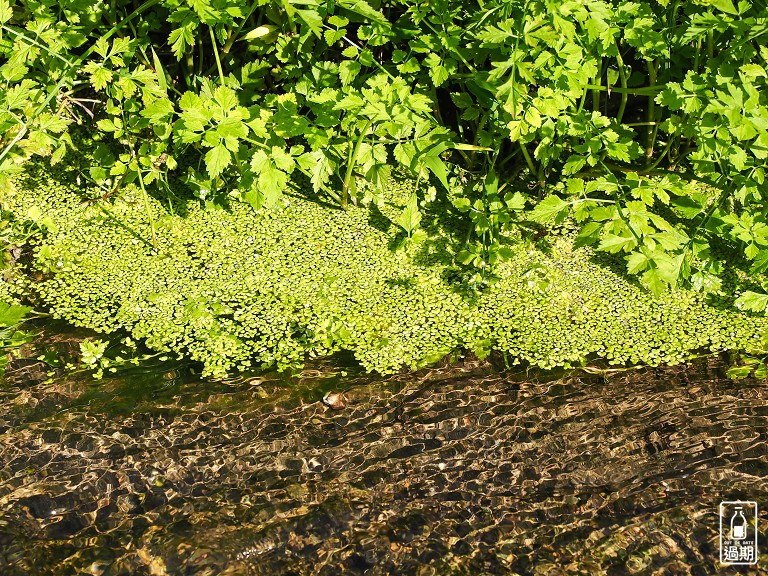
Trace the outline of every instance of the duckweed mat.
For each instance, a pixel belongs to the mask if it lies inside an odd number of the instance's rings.
[[[391,222],[416,184],[412,180],[393,178],[384,214],[374,209],[354,208],[346,212],[293,195],[284,210],[258,214],[249,206],[234,201],[228,209],[202,208],[198,201],[149,202],[157,231],[158,249],[150,247],[151,232],[142,193],[131,186],[103,201],[99,192],[75,181],[78,168],[75,164],[54,171],[33,166],[0,189],[0,203],[31,228],[44,230],[18,259],[23,273],[36,279],[23,288],[41,308],[76,325],[107,333],[122,330],[157,351],[179,353],[203,364],[204,375],[222,376],[231,371],[255,366],[300,367],[307,356],[323,356],[338,350],[349,350],[366,369],[386,373],[427,365],[458,349],[469,349],[482,356],[492,349],[507,354],[510,364],[521,362],[544,368],[575,365],[601,358],[614,365],[679,363],[693,351],[755,348],[768,327],[766,317],[737,311],[732,305],[739,282],[738,268],[725,271],[725,294],[708,296],[689,290],[675,290],[656,298],[584,249],[574,250],[572,236],[552,234],[536,242],[519,240],[511,246],[515,257],[498,267],[496,280],[481,289],[452,265],[453,235],[466,233],[423,218],[432,237],[403,246],[403,231]],[[0,281],[0,297],[16,285]]]
[[[501,373],[490,363],[472,361],[384,378],[355,373],[344,377],[330,366],[317,365],[292,381],[269,377],[200,383],[180,369],[157,373],[142,371],[100,383],[72,378],[45,383],[30,363],[11,363],[0,396],[0,570],[3,575],[329,575],[683,574],[718,574],[718,505],[721,500],[747,499],[760,502],[759,540],[765,553],[768,492],[768,385],[757,380],[729,381],[723,361],[712,356],[673,368],[649,368],[607,375],[577,375],[547,380],[518,373]],[[739,573],[760,574],[768,562],[764,552],[758,568],[745,568]]]

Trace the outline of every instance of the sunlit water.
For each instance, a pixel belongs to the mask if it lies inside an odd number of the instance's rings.
[[[549,381],[542,375],[504,372],[490,363],[470,362],[387,378],[354,373],[342,376],[337,367],[319,365],[295,379],[269,377],[200,383],[182,368],[149,367],[96,383],[80,376],[42,384],[30,362],[13,364],[0,391],[0,572],[4,576],[47,574],[139,575],[294,574],[690,574],[728,573],[719,568],[718,505],[721,500],[755,499],[761,507],[760,541],[768,551],[768,384],[757,380],[730,381],[721,360],[709,357],[684,367],[630,371],[606,376],[580,374]],[[327,391],[345,392],[335,410],[320,400]],[[739,569],[743,573],[762,573],[759,567]]]

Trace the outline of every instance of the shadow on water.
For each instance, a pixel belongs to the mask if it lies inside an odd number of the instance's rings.
[[[186,575],[243,574],[709,574],[718,571],[718,502],[740,499],[768,502],[768,386],[759,380],[729,381],[723,359],[710,357],[679,367],[635,370],[607,375],[571,374],[555,379],[547,374],[501,373],[489,363],[470,361],[384,378],[329,363],[317,363],[295,378],[265,375],[212,382],[198,382],[186,367],[148,366],[99,382],[77,377],[21,383],[10,374],[0,391],[0,573],[9,576],[35,574],[182,574]],[[343,393],[343,407],[334,410],[320,400],[330,391]]]

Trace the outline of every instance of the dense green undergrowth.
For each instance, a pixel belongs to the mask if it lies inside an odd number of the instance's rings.
[[[307,195],[346,208],[353,203],[383,206],[392,166],[433,183],[408,202],[397,222],[411,235],[419,235],[426,203],[437,202],[463,212],[461,249],[452,252],[454,267],[485,270],[516,255],[510,244],[521,220],[557,228],[568,217],[579,226],[579,242],[618,257],[623,269],[653,294],[683,286],[716,296],[721,290],[727,263],[716,256],[722,245],[746,260],[753,282],[735,299],[738,308],[758,312],[768,310],[768,215],[765,178],[768,165],[768,7],[763,0],[431,0],[116,0],[84,4],[81,0],[0,0],[0,179],[36,156],[62,163],[77,145],[69,128],[86,125],[102,142],[86,172],[105,195],[117,195],[129,182],[140,186],[145,213],[153,215],[148,196],[197,198],[213,208],[240,201],[258,210],[279,210],[290,198],[292,181],[305,177]],[[165,229],[151,221],[145,240],[160,247]],[[524,179],[529,189],[507,185]]]
[[[365,368],[384,373],[423,365],[461,348],[484,355],[493,349],[506,354],[510,363],[524,362],[541,367],[575,366],[600,357],[613,364],[679,362],[693,351],[752,348],[768,327],[768,319],[734,309],[732,296],[715,297],[679,288],[654,297],[609,259],[596,260],[590,247],[573,248],[574,231],[566,226],[538,240],[522,240],[510,245],[514,254],[478,283],[476,275],[458,274],[452,262],[449,222],[429,235],[408,237],[387,216],[396,219],[407,206],[417,182],[409,178],[392,178],[383,215],[373,207],[342,210],[294,195],[283,210],[257,213],[247,204],[234,202],[226,209],[204,209],[198,201],[179,200],[169,208],[153,198],[149,204],[158,233],[156,248],[149,243],[150,223],[140,188],[130,187],[110,202],[88,202],[98,193],[64,173],[31,166],[0,189],[0,204],[13,215],[16,229],[32,231],[27,246],[0,290],[4,295],[24,294],[58,318],[106,333],[127,333],[157,351],[177,352],[202,363],[206,375],[220,376],[230,370],[261,366],[298,367],[308,355],[323,355],[342,349],[351,351]],[[739,270],[727,269],[723,277],[732,294],[739,288]]]

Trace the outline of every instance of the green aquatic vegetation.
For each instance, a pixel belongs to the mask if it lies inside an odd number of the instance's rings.
[[[156,250],[130,232],[148,235],[150,226],[139,186],[129,185],[108,206],[120,225],[93,204],[81,202],[90,192],[75,184],[54,183],[73,178],[66,172],[41,170],[18,176],[3,188],[0,201],[13,212],[34,208],[54,224],[32,240],[34,253],[25,270],[40,277],[29,286],[30,295],[54,316],[103,333],[102,340],[126,334],[160,355],[183,355],[201,364],[205,375],[221,376],[232,370],[274,366],[283,369],[300,367],[306,358],[348,349],[366,369],[387,373],[422,366],[462,348],[483,356],[494,350],[507,354],[511,360],[547,368],[579,365],[601,357],[613,364],[680,362],[693,351],[749,348],[767,327],[765,318],[738,310],[725,300],[720,304],[692,290],[673,290],[656,297],[615,271],[592,260],[593,248],[574,248],[575,234],[567,229],[538,240],[511,244],[512,258],[498,263],[493,277],[477,289],[467,290],[449,258],[426,261],[423,254],[439,241],[440,228],[397,247],[403,233],[401,226],[372,225],[373,209],[338,210],[295,196],[279,210],[256,214],[246,203],[233,203],[228,210],[208,210],[193,199],[177,205],[173,215],[163,210],[160,200],[149,198],[158,232]],[[415,180],[394,174],[383,196],[389,215],[395,221],[415,197],[424,197]],[[102,358],[96,348],[89,353],[97,370]]]
[[[163,231],[150,201],[152,194],[172,207],[177,195],[196,197],[211,209],[242,201],[258,211],[282,209],[296,192],[342,206],[376,204],[381,211],[392,165],[408,171],[413,177],[432,180],[433,190],[419,195],[417,209],[406,203],[399,223],[410,240],[425,235],[418,215],[443,205],[462,213],[461,247],[451,253],[457,270],[477,269],[475,285],[485,285],[499,263],[514,257],[513,238],[559,227],[566,218],[579,228],[579,244],[622,257],[624,269],[656,296],[679,285],[717,296],[722,284],[723,262],[713,255],[721,243],[745,258],[755,283],[735,300],[744,311],[763,312],[768,304],[763,278],[768,265],[768,232],[764,189],[768,142],[768,52],[765,2],[738,1],[528,0],[524,2],[444,0],[418,4],[403,0],[274,2],[148,0],[140,5],[122,0],[85,6],[77,0],[0,0],[0,172],[11,172],[37,154],[59,163],[74,146],[70,126],[84,123],[102,144],[86,174],[100,187],[99,196],[119,195],[128,184],[138,183],[149,227],[139,236],[158,249]],[[186,190],[171,192],[171,182],[183,181]]]

